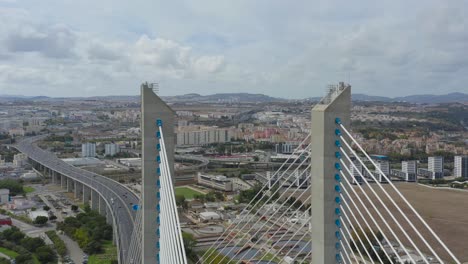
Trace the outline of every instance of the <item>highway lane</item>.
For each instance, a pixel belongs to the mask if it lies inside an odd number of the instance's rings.
[[[83,184],[98,192],[104,199],[111,210],[114,217],[116,228],[115,232],[121,260],[126,259],[131,237],[133,230],[136,213],[132,208],[132,204],[139,204],[139,197],[129,189],[121,184],[108,178],[102,176],[70,165],[57,158],[53,153],[43,150],[36,146],[34,142],[43,138],[45,136],[39,136],[28,138],[22,141],[15,146],[19,151],[27,155],[32,160],[42,165]]]

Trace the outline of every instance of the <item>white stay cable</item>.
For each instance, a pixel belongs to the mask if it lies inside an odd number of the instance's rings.
[[[199,264],[205,257],[208,252],[215,247],[224,242],[228,238],[227,233],[237,228],[241,223],[241,221],[236,224],[230,224],[222,234],[213,244],[202,256],[197,262],[196,264]],[[262,187],[262,188],[249,203],[245,208],[240,214],[241,216],[246,209],[250,207],[246,215],[250,215],[252,211],[258,204],[263,198],[266,195],[264,191],[270,185],[268,183]],[[281,170],[288,162],[291,158],[296,152],[300,146],[302,146],[310,136],[310,133],[299,145],[294,151],[273,175],[270,179],[273,179]],[[298,156],[288,167],[284,173],[276,180],[272,186],[279,182],[280,178],[296,163],[300,156]],[[216,251],[214,250],[205,258],[209,258]],[[259,195],[263,195],[260,199],[256,200],[259,196]],[[251,206],[254,201],[257,201],[255,205]],[[310,143],[306,148],[306,149],[310,148]],[[221,238],[223,238],[221,242]]]
[[[385,250],[383,250],[383,246],[381,242],[375,233],[372,227],[368,222],[355,202],[353,198],[352,200],[350,194],[345,187],[345,185],[341,181],[340,184],[347,197],[350,197],[350,199],[349,199],[358,213],[361,218],[369,229],[377,243],[378,243],[380,247],[385,254],[388,260],[393,264],[395,263],[393,261]],[[376,224],[375,220],[374,219],[372,215],[368,213],[368,214],[372,220],[374,220],[374,224]],[[383,262],[380,258],[378,252],[375,251],[375,248],[374,250],[379,259]],[[349,185],[350,189],[354,190],[351,185]],[[363,203],[363,207],[367,209],[364,204]],[[369,240],[370,245],[373,246],[370,242]],[[347,180],[345,176],[344,178]]]
[[[351,147],[345,139],[341,136],[342,140],[355,157],[362,165],[375,181],[380,188],[393,205],[405,219],[409,224],[426,244],[431,251],[433,251],[431,247],[427,243],[425,240],[400,208],[393,199],[383,187],[380,182],[370,171],[363,161]],[[405,236],[416,250],[421,257],[423,258],[426,263],[429,263],[425,256],[410,237],[408,234],[399,223],[387,207],[385,205],[385,208],[393,220],[399,227],[403,232]],[[348,155],[347,154],[343,152],[344,155]],[[442,263],[444,261],[439,261]],[[369,189],[373,190],[372,188]]]
[[[306,256],[303,257],[304,261],[306,261],[308,257],[309,258],[311,256],[312,252],[313,251],[309,252]]]
[[[168,223],[167,223],[165,219],[166,217],[164,213],[167,209],[165,203],[162,198],[164,195],[165,190],[162,187],[160,190],[160,204],[161,210],[159,215],[160,223],[160,234],[161,236],[159,241],[160,243],[160,257],[161,263],[170,263],[170,259],[169,258],[171,254],[169,244],[168,242],[164,243],[161,242],[165,241],[169,241],[170,239],[168,235],[169,233],[168,229],[169,229]],[[163,171],[161,170],[160,180],[161,182],[161,187],[163,184],[164,179],[163,176]]]
[[[302,161],[301,164],[283,181],[285,182],[289,181],[291,177],[295,176],[296,172],[308,159],[308,157]],[[268,199],[264,204],[268,204],[275,196],[281,189],[282,188],[277,188],[274,193],[270,195]],[[236,237],[232,237],[228,243],[220,250],[217,252],[219,252],[225,249],[235,238]],[[269,212],[271,208],[268,208],[263,214],[256,222],[259,222],[263,216],[264,217]],[[254,218],[255,215],[251,217],[249,221],[245,221],[247,222],[238,230],[243,230],[249,223],[250,220]],[[277,200],[285,194],[293,185],[291,184],[283,193],[279,198],[275,198],[275,200]],[[229,254],[235,248],[233,247],[229,250]],[[257,204],[262,201],[260,199],[257,203]],[[214,260],[214,259],[209,263],[211,264]],[[224,255],[223,259],[227,257]],[[217,253],[218,256],[221,253]],[[250,229],[254,228],[252,226]],[[248,214],[247,216],[244,217],[248,217]],[[281,178],[277,179],[280,180],[280,179]]]
[[[351,264],[352,262],[350,257],[347,251],[344,246],[343,242],[341,240],[340,242],[341,248],[342,248],[341,252],[344,252],[347,260],[349,261],[347,262]]]
[[[312,217],[309,217],[296,231],[283,245],[280,249],[276,251],[276,254],[272,254],[276,257],[277,257],[293,238],[297,236],[300,231],[310,222],[311,218]],[[306,231],[296,243],[285,255],[286,256],[290,253],[292,249],[296,247],[298,243],[304,239],[307,234],[310,234]],[[286,233],[278,240],[279,243]],[[266,255],[266,254],[260,259],[261,261]],[[271,248],[275,247],[272,244]]]
[[[340,197],[341,197],[348,210],[351,214],[353,218],[362,232],[370,246],[377,257],[379,259],[380,263],[383,263],[383,261],[374,247],[366,232],[366,231],[362,226],[360,222],[359,222],[352,209],[347,202],[344,195],[340,193]],[[367,249],[365,245],[366,244],[362,244],[366,251],[367,253]],[[356,210],[360,213],[359,209],[357,207]],[[357,232],[356,234],[359,238],[359,234]],[[370,260],[374,260],[371,258],[370,256]]]
[[[357,232],[357,229],[356,229],[346,213],[343,205],[340,205],[341,211],[345,217],[346,221],[346,222],[342,222],[342,225],[346,225],[346,223],[347,223],[351,226],[355,233],[361,245],[365,252],[368,257],[368,259],[372,261],[372,258],[366,247],[361,238]],[[355,242],[355,247],[359,249],[359,247]],[[348,211],[351,212],[352,212],[350,208],[348,206]],[[362,230],[364,234],[365,232],[361,227],[361,229]],[[351,236],[353,235],[351,234],[350,234]]]
[[[347,237],[343,231],[345,229],[341,228],[340,231],[343,237],[343,239],[341,240],[344,240],[346,245],[349,250],[350,254],[352,254],[355,261],[358,262],[358,258],[356,257],[355,253],[352,249],[350,242],[351,241],[351,237],[349,236],[347,240],[346,236]],[[341,246],[344,251],[346,251],[346,250],[343,245],[342,241],[340,241],[341,242]],[[350,263],[352,263],[351,258],[348,253],[345,254],[348,255]]]
[[[343,226],[346,233],[356,249],[360,257],[363,261],[365,260],[360,249],[351,233],[342,216],[340,216],[340,219],[343,224],[341,225]],[[351,251],[356,261],[357,261],[357,258],[354,252],[354,249],[353,251],[350,244]],[[354,228],[351,223],[350,225],[353,229],[354,231]],[[340,207],[341,208],[342,208],[341,204]],[[341,229],[341,233],[343,233],[342,231]]]
[[[362,173],[352,161],[343,148],[340,148],[341,152],[359,174],[365,183],[369,188],[369,189],[377,199],[382,206],[390,216],[396,224],[405,235],[408,240],[409,237],[406,232],[390,211],[387,206],[382,200],[381,198],[375,191],[367,180]],[[372,200],[368,195],[366,191],[359,185],[358,185],[360,189],[370,203],[373,208],[377,213],[383,222],[405,252],[406,255],[414,262],[415,262],[414,258],[410,255],[408,251],[397,235],[394,233],[393,228],[391,228],[386,219],[382,215],[379,209],[375,205]],[[341,162],[343,166],[348,173],[352,173],[343,161]],[[414,243],[411,244],[414,245]]]
[[[283,229],[284,226],[286,225],[287,221],[284,221],[284,222],[264,243],[266,246],[270,242],[273,237],[275,237],[278,232]],[[282,218],[278,218],[276,222],[265,232],[263,233],[267,234],[272,227],[277,225],[277,222]],[[273,249],[270,246],[264,255],[264,257]],[[286,232],[282,234],[278,240],[279,241],[288,233]],[[305,204],[304,202],[296,211],[300,210]],[[248,263],[253,260],[254,255],[246,262]],[[259,261],[263,260],[263,256],[262,258]],[[310,205],[309,208],[305,210],[308,211],[306,210],[310,209]],[[261,240],[259,239],[257,242],[258,242]],[[309,198],[310,200],[310,195]],[[260,249],[262,248],[261,246]],[[288,230],[289,232],[289,229]]]
[[[370,217],[374,224],[378,229],[387,243],[389,245],[390,245],[393,252],[398,259],[399,262],[402,262],[401,258],[392,245],[391,241],[388,238],[385,234],[385,233],[366,206],[359,195],[357,193],[352,186],[350,182],[347,178],[345,173],[342,171],[339,172],[342,174],[343,178],[353,193],[358,199],[360,203]],[[363,188],[362,188],[359,183],[358,185],[361,191],[366,197],[368,201],[380,217],[392,234],[396,237],[396,235],[390,227],[385,218],[381,215],[379,210],[376,207],[374,203],[369,197]],[[342,159],[340,159],[340,161],[347,172],[351,175],[353,174],[351,172]],[[404,248],[404,244],[400,244],[401,247]],[[387,255],[386,253],[387,257],[390,257]]]
[[[278,222],[282,220],[282,219],[293,207],[296,203],[296,202],[301,200],[296,200],[295,202],[291,203],[287,209],[278,217],[277,217],[275,222],[263,233],[268,233],[271,229],[279,224]],[[267,225],[268,221],[264,221],[266,222],[256,231],[252,237],[254,237],[263,230],[263,228]],[[308,181],[304,181],[294,191],[293,193],[289,194],[289,197],[294,197],[295,193]],[[293,215],[298,213],[305,204],[301,202],[301,205],[291,214]],[[284,221],[280,228],[276,230],[272,237],[276,235],[281,228],[285,225],[287,221]],[[288,204],[288,198],[286,197],[282,204],[280,206],[281,209],[287,202]],[[251,245],[253,247],[257,245],[257,243],[261,241],[261,239],[259,239]],[[310,165],[302,172],[301,176],[309,169],[311,165]],[[268,218],[272,219],[271,218],[275,217],[276,212],[275,212]],[[251,227],[253,228],[263,217],[262,217]],[[250,233],[250,229],[247,233],[247,234]],[[286,193],[285,191],[282,195]],[[277,199],[280,200],[280,198]]]
[[[140,205],[139,205],[136,217],[133,231],[129,250],[129,254],[127,258],[127,263],[133,264],[137,263],[141,263],[140,257],[142,253],[138,251],[141,249],[141,227],[142,209]]]
[[[181,261],[176,263],[188,264],[187,263],[185,248],[183,242],[182,232],[180,227],[180,223],[178,215],[177,206],[175,200],[175,194],[173,185],[172,180],[172,176],[170,173],[170,168],[168,163],[167,154],[165,146],[164,136],[161,125],[159,128],[161,136],[161,148],[162,152],[161,159],[163,164],[164,164],[163,168],[165,169],[167,178],[166,183],[166,187],[168,191],[167,196],[168,194],[168,201],[170,205],[171,210],[169,211],[171,218],[174,221],[170,224],[174,226],[173,233],[173,237],[175,241],[175,245],[177,248],[177,252],[179,257],[179,261]]]
[[[161,169],[161,203],[162,207],[161,212],[161,225],[165,225],[166,235],[166,239],[161,239],[159,244],[166,244],[167,242],[168,247],[167,256],[169,263],[177,263],[175,259],[176,254],[175,249],[173,236],[172,232],[172,228],[173,222],[172,224],[169,218],[169,212],[171,209],[169,206],[168,199],[167,188],[165,188],[167,179],[166,171],[163,169]]]
[[[361,198],[354,189],[350,182],[348,180],[346,176],[343,172],[344,171],[340,171],[345,181],[349,188],[353,193],[355,197],[359,200],[359,202],[366,212],[369,216],[372,221],[372,222],[377,228],[382,235],[387,244],[391,246],[392,250],[395,255],[401,263],[401,258],[393,247],[392,244],[385,234],[383,230],[377,222],[374,217],[369,211],[364,203]],[[394,262],[393,261],[388,254],[386,250],[383,250],[383,246],[374,231],[371,227],[367,222],[363,215],[360,213],[361,216],[364,220],[371,231],[375,239],[379,244],[380,247],[390,261],[392,263]],[[351,196],[346,189],[342,182],[340,182],[340,183],[343,188],[343,189],[348,197],[352,197]],[[354,206],[354,207],[358,208],[354,201],[353,199],[350,199]],[[361,187],[361,192],[365,192],[364,191],[361,186],[358,187]],[[346,164],[342,164],[347,170]],[[373,203],[371,200],[369,201]],[[385,221],[385,219],[381,220]],[[340,161],[342,162],[341,158]],[[374,203],[373,206],[375,207]]]
[[[162,145],[162,138],[161,140],[161,150],[160,154],[162,167],[161,165],[161,179],[164,179],[161,183],[161,192],[162,190],[161,199],[161,203],[164,204],[164,211],[160,212],[164,216],[163,218],[165,222],[164,224],[168,226],[168,240],[161,240],[160,243],[168,243],[170,250],[169,249],[170,257],[170,263],[181,263],[180,258],[180,253],[178,252],[178,248],[176,244],[176,236],[174,230],[174,226],[177,222],[173,220],[171,212],[175,209],[171,208],[170,201],[169,187],[168,180],[170,176],[164,163],[163,162],[163,151],[164,147]]]
[[[379,201],[380,203],[386,211],[388,215],[392,218],[393,221],[399,228],[405,236],[406,238],[416,250],[420,256],[424,258],[425,260],[424,256],[411,238],[406,231],[401,225],[400,223],[382,200],[381,198],[375,191],[369,183],[366,178],[362,176],[362,178],[366,183],[368,185],[369,189]],[[403,248],[408,257],[414,262],[415,262],[414,258],[410,255],[406,248],[401,242],[399,238],[393,233],[392,228],[390,228],[385,219],[384,222],[397,240],[398,242]],[[344,150],[341,147],[342,151],[342,154],[349,160],[351,160]],[[355,164],[351,162],[351,165],[359,172],[356,168]],[[376,207],[374,209],[380,214]],[[345,164],[343,167],[347,168]],[[382,216],[381,217],[384,219]]]
[[[266,218],[266,214],[270,211],[271,207],[266,210],[265,211],[262,215],[250,228],[246,233],[248,235],[252,230],[258,222],[259,223],[265,216]],[[275,196],[281,189],[281,187],[280,187],[276,189],[276,190],[269,198],[264,204],[267,204],[271,202],[271,201]],[[278,201],[279,200],[284,196],[286,195],[290,188],[294,186],[292,183],[278,198],[274,199],[274,200]],[[232,251],[242,240],[244,238],[241,238],[235,245],[235,246],[230,249],[227,254],[225,254],[221,261],[222,262]],[[289,175],[285,181],[286,183],[293,176],[295,176],[297,169],[294,172]],[[257,230],[255,234],[253,236],[257,235],[261,230],[267,223],[269,221],[266,221],[259,230]],[[280,208],[284,206],[287,203],[288,199],[285,199],[283,203],[280,206]],[[294,195],[299,189],[300,188],[296,188],[293,193],[289,195],[290,197]],[[303,173],[307,171],[309,167],[310,169],[311,164],[309,164],[309,166],[305,169]],[[308,159],[304,159],[304,160],[301,164],[305,162]],[[287,211],[287,210],[282,214],[284,215]],[[243,226],[245,227],[248,223],[248,222]],[[293,203],[288,209],[292,207]],[[303,184],[306,182],[304,180]],[[274,211],[273,215],[276,213]],[[210,264],[212,263],[211,261]]]
[[[360,144],[356,141],[344,126],[344,125],[340,124],[341,127],[352,141],[356,144],[361,151],[366,157],[378,170],[380,174],[384,176],[386,180],[387,180],[394,190],[402,199],[405,203],[417,217],[436,239],[448,253],[457,264],[461,263],[445,244],[425,221],[408,201],[402,194],[381,170],[364,150]],[[443,263],[439,256],[434,252],[433,253],[439,262]],[[428,248],[432,251],[432,247],[428,246],[425,239],[421,238],[425,243]],[[422,237],[418,230],[417,232],[418,236]],[[409,221],[410,225],[413,226],[413,224]],[[339,137],[344,140],[343,136]],[[403,216],[406,218],[406,215]]]

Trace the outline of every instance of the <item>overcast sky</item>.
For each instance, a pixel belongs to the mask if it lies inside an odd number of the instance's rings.
[[[397,96],[416,94],[443,94],[451,92],[468,92],[468,1],[446,0],[403,1],[399,0],[384,1],[366,0],[357,1],[267,0],[176,0],[172,1],[146,0],[0,0],[0,94],[44,95],[52,96],[133,95],[139,94],[139,84],[145,81],[159,82],[162,96],[192,93],[208,94],[227,92],[248,92],[288,98],[302,98],[323,95],[327,84],[350,80],[354,93],[364,93],[372,95]]]

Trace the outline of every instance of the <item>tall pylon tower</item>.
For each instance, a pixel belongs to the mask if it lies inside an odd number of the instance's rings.
[[[340,263],[341,261],[339,253],[340,249],[339,216],[340,212],[339,207],[340,199],[336,191],[337,182],[336,175],[339,177],[339,161],[338,157],[340,144],[338,135],[339,131],[338,128],[340,123],[349,126],[350,122],[351,92],[351,85],[341,82],[337,85],[329,85],[327,95],[312,109],[311,116],[311,201],[312,209],[311,214],[312,264],[323,264]]]
[[[155,92],[157,88],[151,84],[145,83],[141,85],[141,115],[142,151],[142,202],[141,206],[142,214],[142,243],[141,248],[142,252],[142,263],[147,264],[154,264],[158,263],[159,249],[159,236],[160,232],[159,227],[159,199],[158,194],[160,189],[159,178],[160,174],[158,160],[160,153],[158,133],[158,119],[164,123],[163,130],[168,160],[168,164],[174,164],[174,155],[175,135],[174,131],[175,113]],[[174,175],[174,167],[170,166],[171,175]]]

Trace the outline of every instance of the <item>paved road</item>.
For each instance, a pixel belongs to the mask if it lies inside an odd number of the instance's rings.
[[[68,250],[70,257],[73,261],[74,263],[79,264],[83,263],[84,257],[83,259],[84,253],[77,243],[67,236],[65,235],[59,235],[59,236],[64,242]]]
[[[128,250],[130,245],[130,239],[133,231],[134,221],[136,215],[131,206],[139,203],[139,197],[129,189],[121,184],[108,178],[73,166],[66,163],[59,159],[52,153],[41,149],[33,143],[45,137],[46,135],[39,136],[27,138],[20,142],[15,146],[19,151],[27,155],[32,160],[42,165],[83,184],[97,191],[104,199],[111,208],[116,225],[116,230],[118,251],[122,262],[126,259]]]

